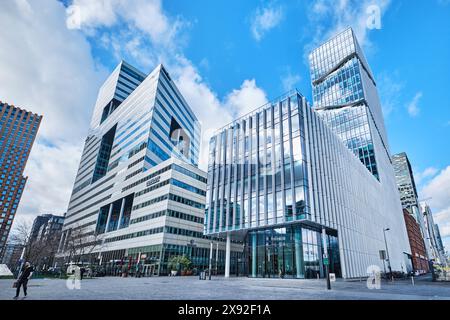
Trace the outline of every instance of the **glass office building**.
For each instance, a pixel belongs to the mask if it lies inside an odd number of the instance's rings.
[[[349,28],[323,44],[311,52],[309,56],[311,77],[312,82],[314,107],[323,119],[355,154],[374,176],[380,179],[379,167],[378,158],[389,156],[388,144],[381,107],[376,88],[376,82],[352,29]]]
[[[71,254],[81,256],[82,250],[69,244],[74,237],[80,237],[79,248],[87,247],[96,263],[100,256],[104,264],[111,263],[111,272],[115,270],[117,260],[130,266],[142,258],[149,274],[167,273],[167,260],[171,255],[192,253],[191,239],[196,247],[192,255],[195,265],[204,267],[209,258],[205,253],[211,242],[202,235],[206,181],[201,170],[197,168],[200,143],[200,126],[196,117],[184,99],[164,67],[160,65],[147,76],[126,62],[121,62],[105,82],[100,90],[65,218],[58,256],[65,259],[71,250],[75,252]]]
[[[326,243],[331,271],[345,278],[366,277],[369,266],[383,266],[378,252],[385,249],[383,230],[389,228],[387,243],[393,270],[401,271],[409,260],[410,251],[403,214],[385,137],[383,120],[372,75],[350,28],[312,53],[313,87],[316,106],[312,109],[300,93],[292,92],[238,119],[217,131],[210,141],[208,167],[208,181],[205,222],[205,234],[226,238],[230,241],[240,241],[244,244],[247,275],[251,277],[275,277],[310,278],[324,276],[324,243]]]
[[[433,214],[429,205],[425,202],[419,203],[419,207],[424,219],[425,230],[425,234],[424,239],[427,252],[429,260],[431,260],[438,264],[445,263],[446,259],[445,257],[445,253],[442,249],[440,237],[439,229],[435,223],[434,224]]]
[[[296,222],[311,221],[310,203],[305,140],[304,113],[301,106],[306,103],[301,95],[294,93],[275,103],[271,104],[249,116],[238,120],[211,139],[209,153],[207,208],[205,223],[206,234],[219,235],[236,230],[236,240],[245,242],[248,260],[244,262],[247,274],[251,276],[276,277],[281,276],[302,278],[323,275],[321,235],[322,229],[320,225],[301,224],[289,225]],[[334,257],[339,255],[335,230],[329,229],[327,237]],[[336,258],[333,267],[339,273],[339,259]],[[248,234],[239,236],[241,230],[249,230]],[[275,229],[270,226],[280,226]]]
[[[23,174],[27,160],[39,128],[42,116],[33,113],[0,101],[0,202],[0,262],[5,251],[8,237],[27,179]]]
[[[321,233],[325,230],[331,272],[346,278],[367,276],[367,266],[380,265],[379,252],[384,247],[383,229],[387,224],[396,231],[388,245],[393,269],[400,270],[405,258],[404,254],[409,248],[402,215],[399,222],[393,213],[401,208],[397,194],[387,195],[382,184],[376,179],[309,105],[301,94],[294,92],[262,107],[219,130],[210,141],[205,223],[205,234],[243,243],[245,247],[245,273],[251,277],[274,277],[313,278],[324,275],[324,247]]]

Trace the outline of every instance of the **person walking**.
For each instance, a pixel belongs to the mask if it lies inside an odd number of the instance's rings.
[[[22,269],[18,279],[16,283],[16,296],[13,298],[16,299],[19,297],[21,285],[23,288],[24,295],[26,298],[27,294],[27,284],[32,275],[34,270],[30,263],[28,262],[27,261]]]

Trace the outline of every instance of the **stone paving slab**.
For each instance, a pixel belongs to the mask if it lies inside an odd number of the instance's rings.
[[[149,300],[312,300],[375,300],[379,299],[396,300],[450,300],[450,283],[435,283],[428,281],[417,281],[415,287],[407,280],[388,283],[383,282],[380,289],[368,290],[365,281],[347,281],[339,280],[333,283],[331,291],[326,290],[325,280],[263,279],[213,277],[212,281],[206,280],[201,281],[196,277],[166,277],[132,278],[104,277],[106,278],[85,279],[80,282],[80,289],[68,289],[66,280],[54,279],[30,279],[27,300],[128,300],[140,299]],[[9,300],[15,295],[15,291],[12,287],[13,280],[0,280],[0,300]]]

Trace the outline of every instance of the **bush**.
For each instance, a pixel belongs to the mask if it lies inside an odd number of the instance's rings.
[[[174,256],[169,259],[168,263],[168,267],[170,270],[177,271],[180,269],[183,271],[191,270],[190,269],[192,263],[189,258],[184,255],[182,256]]]

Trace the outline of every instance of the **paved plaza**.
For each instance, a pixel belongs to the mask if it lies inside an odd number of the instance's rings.
[[[80,289],[68,289],[66,280],[54,279],[30,279],[27,300],[35,299],[46,300],[107,300],[111,299],[126,300],[142,299],[151,300],[208,300],[212,299],[235,300],[308,300],[313,299],[340,300],[344,299],[357,300],[377,299],[400,300],[408,299],[421,300],[450,300],[450,283],[437,283],[429,281],[429,278],[416,279],[414,287],[409,279],[390,283],[382,282],[380,289],[368,289],[365,281],[347,281],[339,280],[332,284],[332,291],[325,290],[325,280],[258,279],[213,277],[212,281],[206,280],[201,281],[196,277],[167,277],[133,278],[104,277],[106,278],[85,279],[81,281]],[[0,300],[11,300],[16,291],[12,287],[13,280],[0,280]]]

